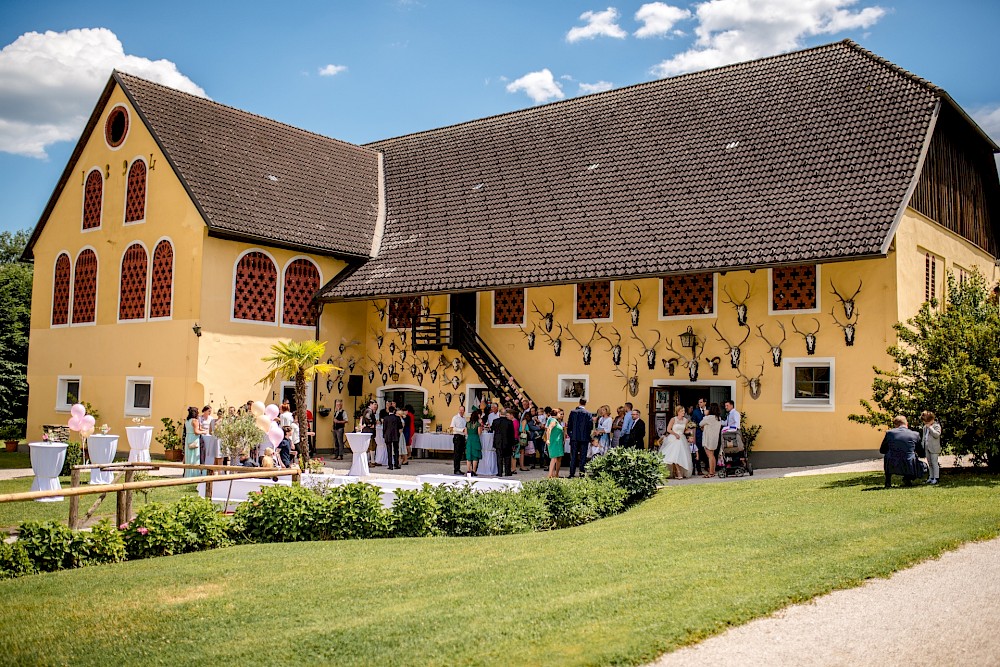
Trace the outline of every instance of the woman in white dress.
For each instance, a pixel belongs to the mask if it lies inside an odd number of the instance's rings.
[[[706,454],[708,460],[709,468],[708,473],[704,475],[707,479],[715,476],[716,464],[718,453],[720,435],[722,424],[720,417],[720,408],[718,403],[712,403],[709,409],[709,413],[702,420],[699,427],[703,433],[702,438],[703,448]]]
[[[667,427],[667,431],[661,439],[659,451],[664,458],[664,462],[670,466],[673,478],[690,477],[693,464],[688,443],[685,437],[685,431],[688,422],[684,407],[679,405],[675,411],[675,417],[671,419]]]

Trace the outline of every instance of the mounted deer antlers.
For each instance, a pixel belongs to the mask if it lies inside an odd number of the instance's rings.
[[[656,353],[656,346],[662,341],[662,333],[658,330],[650,330],[657,335],[657,341],[651,346],[647,346],[642,339],[635,335],[634,329],[631,329],[631,337],[638,341],[643,347],[643,353],[647,359],[647,365],[650,370],[655,369]]]
[[[378,301],[373,301],[371,305],[374,309],[378,315],[380,321],[384,321],[387,315],[388,307],[388,301],[385,302],[385,305],[380,307]]]
[[[799,330],[795,323],[795,318],[793,315],[792,322],[793,331],[803,337],[805,342],[807,354],[811,355],[815,354],[817,339],[816,335],[821,327],[819,320],[814,317],[813,319],[817,326],[814,330],[805,332]]]
[[[345,338],[342,338],[340,343],[338,347],[339,354],[343,355],[348,348],[360,345],[361,341],[359,340],[353,339],[349,341]]]
[[[541,333],[548,340],[548,344],[552,346],[555,356],[559,357],[561,353],[562,345],[561,337],[564,330],[561,324],[555,323],[559,330],[558,335],[554,338],[550,336],[544,329]]]
[[[620,334],[615,327],[609,327],[617,339],[614,343],[610,338],[604,337],[609,342],[609,351],[612,355],[612,360],[616,367],[620,365],[622,352],[621,342],[622,338]]]
[[[748,281],[744,280],[746,287],[746,295],[740,300],[734,299],[730,294],[726,286],[723,287],[723,291],[727,298],[724,298],[723,301],[733,306],[736,311],[738,324],[741,326],[746,326],[747,322],[748,308],[746,304],[751,294],[751,287]]]
[[[698,377],[699,364],[698,357],[699,353],[697,348],[700,342],[703,351],[706,339],[699,339],[695,336],[695,344],[692,350],[691,356],[689,357],[675,349],[670,338],[666,339],[665,344],[667,349],[675,354],[679,359],[683,361],[688,370],[689,378],[692,382],[697,381]]]
[[[554,300],[549,299],[551,306],[550,310],[546,313],[539,310],[533,301],[532,303],[532,307],[535,312],[538,313],[541,318],[544,330],[548,333],[551,333],[554,325],[554,315],[555,305]]]
[[[856,317],[854,322],[852,322],[848,319],[846,323],[842,323],[839,321],[834,313],[834,309],[831,309],[831,315],[838,326],[843,330],[846,346],[853,346],[855,340],[857,319],[859,316],[859,310],[855,308],[854,313]]]
[[[852,296],[846,299],[839,293],[831,278],[830,283],[832,292],[842,304],[844,309],[846,319],[851,320],[855,311],[855,299],[862,289],[862,281],[860,278],[858,287]]]
[[[370,327],[370,330],[372,333],[376,342],[378,349],[381,350],[384,340],[384,335],[378,331],[373,327]]]
[[[713,325],[713,328],[719,336],[719,340],[727,346],[727,353],[730,358],[732,368],[738,368],[741,355],[741,346],[746,342],[749,337],[751,332],[750,328],[746,325],[746,334],[743,340],[734,346],[722,335],[717,326],[718,319]]]
[[[754,377],[749,377],[745,375],[737,368],[737,373],[739,377],[743,378],[745,384],[749,390],[751,398],[755,400],[759,398],[761,389],[762,377],[764,370],[764,362],[762,361],[760,366],[761,368],[760,373]]]
[[[617,366],[613,371],[626,381],[623,389],[627,390],[630,396],[635,397],[638,395],[639,386],[638,371],[638,362],[633,362],[628,365],[632,372],[628,375]]]
[[[782,340],[776,344],[771,342],[768,338],[763,335],[762,330],[762,325],[757,326],[758,332],[758,336],[766,342],[770,348],[773,364],[776,367],[780,367],[782,356],[782,344],[786,341],[787,337],[786,331],[782,323],[779,321],[777,323],[782,332]]]
[[[536,339],[536,324],[532,323],[530,331],[526,331],[521,325],[517,325],[522,334],[527,340],[527,345],[529,350],[534,350]]]
[[[579,346],[582,352],[584,365],[590,365],[592,357],[592,345],[596,338],[604,338],[599,329],[599,326],[595,321],[594,326],[594,330],[588,342],[584,343],[577,339],[570,329],[567,326],[566,331],[567,336]]]
[[[420,369],[422,373],[427,373],[430,365],[429,359],[427,355],[422,356],[424,357],[418,357],[420,365]]]
[[[634,305],[629,304],[622,295],[621,288],[619,287],[616,292],[618,299],[617,303],[625,308],[630,315],[632,328],[638,326],[640,312],[638,308],[641,302],[641,291],[639,287],[633,283],[632,286],[637,292],[637,299]]]
[[[439,395],[443,396],[445,400],[446,406],[450,406],[453,399],[453,394],[450,392],[439,392]]]

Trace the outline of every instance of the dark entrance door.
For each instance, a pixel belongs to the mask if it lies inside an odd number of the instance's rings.
[[[688,412],[696,405],[699,398],[704,398],[708,404],[718,403],[721,409],[724,402],[732,398],[732,388],[728,385],[695,385],[680,382],[664,386],[650,387],[650,413],[648,429],[650,433],[650,443],[652,447],[666,431],[666,427],[672,417],[677,406],[682,404]]]
[[[450,307],[452,313],[463,317],[472,327],[476,328],[477,318],[477,292],[467,292],[465,293],[458,293],[450,295]]]

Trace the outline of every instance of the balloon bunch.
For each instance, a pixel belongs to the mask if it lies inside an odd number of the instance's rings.
[[[78,402],[71,407],[71,415],[67,424],[70,430],[80,432],[82,439],[88,438],[95,432],[95,418],[91,415],[86,414],[86,407]]]
[[[262,401],[255,401],[251,407],[252,414],[255,416],[255,423],[267,436],[272,445],[277,448],[284,436],[284,431],[274,420],[278,417],[280,410],[277,405],[271,404],[266,406]]]

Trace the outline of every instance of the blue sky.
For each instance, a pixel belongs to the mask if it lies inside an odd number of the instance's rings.
[[[113,67],[209,96],[215,100],[333,137],[359,143],[482,117],[612,86],[619,87],[660,77],[849,38],[895,63],[943,87],[1000,141],[1000,41],[995,38],[1000,3],[987,0],[704,0],[700,2],[457,1],[377,0],[362,2],[253,2],[87,3],[4,0],[0,10],[0,229],[33,228]]]

